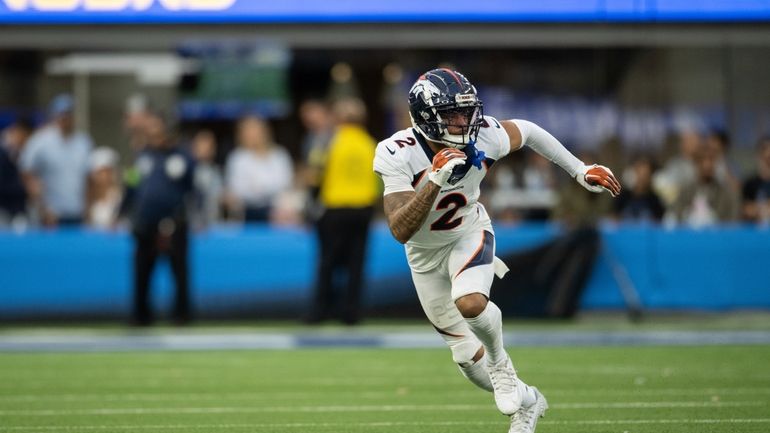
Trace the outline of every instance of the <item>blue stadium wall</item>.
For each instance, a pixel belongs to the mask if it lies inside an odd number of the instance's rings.
[[[686,229],[668,230],[656,227],[605,226],[601,230],[603,247],[621,264],[634,284],[645,308],[655,310],[713,310],[770,308],[770,231],[748,227],[727,227],[697,231]],[[0,319],[88,317],[125,317],[130,310],[132,294],[132,240],[126,232],[105,233],[82,230],[62,230],[53,232],[0,233]],[[201,317],[251,317],[302,316],[311,298],[315,267],[316,241],[311,231],[296,228],[278,229],[259,226],[236,228],[223,226],[195,234],[191,252],[192,286],[196,310]],[[373,311],[418,306],[402,246],[392,239],[385,226],[374,226],[367,260],[366,307]],[[581,309],[622,309],[625,305],[606,254],[601,254],[594,266],[581,301]],[[560,228],[550,225],[496,226],[497,251],[500,256],[540,245],[560,234]],[[153,299],[158,310],[169,309],[173,285],[167,263],[160,261],[154,276]]]

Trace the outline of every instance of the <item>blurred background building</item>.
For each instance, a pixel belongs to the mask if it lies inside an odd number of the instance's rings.
[[[297,317],[312,295],[316,242],[305,222],[309,194],[304,172],[309,142],[325,135],[323,120],[302,120],[300,107],[308,101],[359,97],[368,108],[367,131],[379,140],[408,125],[406,90],[421,72],[442,65],[462,70],[479,89],[486,112],[500,118],[524,118],[540,124],[577,154],[611,167],[627,188],[619,201],[572,190],[568,179],[534,153],[520,152],[501,161],[488,179],[483,199],[498,225],[498,251],[510,254],[551,241],[567,223],[599,224],[603,246],[579,301],[584,309],[618,309],[639,303],[647,309],[770,308],[770,286],[761,270],[770,258],[770,161],[767,156],[770,123],[770,3],[763,1],[680,1],[522,2],[488,1],[482,5],[451,0],[432,10],[405,0],[385,3],[308,1],[277,4],[241,0],[73,1],[0,0],[0,126],[2,137],[0,211],[0,319],[83,316],[116,318],[128,313],[131,288],[129,234],[118,213],[123,189],[142,170],[135,158],[144,146],[146,113],[159,108],[169,113],[180,140],[197,159],[191,258],[191,290],[201,317]],[[375,226],[368,256],[364,303],[369,312],[418,311],[402,252],[382,226]],[[82,216],[62,215],[82,226],[57,226],[40,180],[64,178],[82,198]],[[51,139],[53,150],[41,152],[40,135],[52,119],[71,112],[73,134]],[[70,138],[92,154],[65,160],[55,156]],[[168,271],[158,273],[155,283],[169,292]]]

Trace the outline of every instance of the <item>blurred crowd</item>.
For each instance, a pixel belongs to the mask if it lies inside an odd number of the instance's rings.
[[[721,130],[703,131],[686,130],[673,133],[668,143],[653,147],[657,152],[629,152],[619,141],[604,142],[594,154],[577,152],[582,160],[598,161],[611,168],[622,181],[625,190],[619,198],[590,194],[558,172],[558,168],[532,151],[517,152],[495,165],[482,199],[497,221],[536,221],[555,220],[572,224],[593,223],[604,219],[701,227],[736,221],[767,225],[770,221],[770,136],[758,140],[754,169],[744,170],[731,159],[729,134]],[[4,128],[0,140],[0,226],[17,228],[83,225],[101,229],[118,228],[130,219],[131,192],[143,170],[141,155],[150,142],[152,110],[145,103],[128,104],[124,125],[131,155],[121,158],[115,148],[94,145],[87,131],[77,130],[73,119],[74,99],[68,94],[58,95],[47,108],[48,121],[36,127],[21,119]],[[339,124],[330,105],[322,100],[308,100],[299,105],[298,114],[305,136],[294,159],[286,147],[274,139],[269,121],[255,115],[246,115],[234,122],[235,147],[226,155],[217,155],[223,148],[214,132],[203,128],[179,143],[193,165],[193,187],[188,203],[191,226],[199,228],[218,223],[266,222],[277,225],[298,225],[318,214],[318,200],[313,200],[319,180],[315,167],[322,165],[325,149]]]
[[[604,221],[657,224],[698,228],[727,223],[740,222],[767,225],[770,221],[770,136],[761,138],[756,145],[755,168],[746,173],[731,158],[729,137],[726,131],[715,129],[704,133],[693,130],[680,131],[671,135],[667,143],[654,147],[662,150],[628,152],[618,140],[611,140],[602,144],[597,152],[577,152],[578,157],[585,161],[597,161],[613,170],[623,185],[623,192],[615,200],[606,194],[591,194],[574,182],[565,182],[565,176],[557,176],[558,167],[533,152],[520,152],[502,161],[492,179],[492,193],[487,199],[487,205],[499,220],[518,221],[554,220],[577,226]]]
[[[131,154],[121,162],[119,151],[111,147],[95,145],[87,132],[75,129],[74,116],[75,102],[71,95],[63,94],[53,100],[47,110],[48,121],[36,128],[25,120],[18,120],[3,129],[0,150],[0,226],[22,229],[35,226],[56,227],[74,225],[105,229],[118,228],[130,221],[136,187],[149,171],[148,159],[141,156],[152,149],[157,117],[161,119],[162,127],[172,129],[172,122],[166,114],[155,110],[144,103],[129,103],[124,121],[126,137]],[[201,129],[186,141],[168,130],[169,139],[189,157],[193,186],[186,200],[186,212],[193,227],[200,228],[223,221],[244,222],[264,221],[279,224],[298,224],[305,206],[303,188],[294,163],[286,147],[275,142],[269,122],[256,115],[247,114],[233,123],[236,146],[224,159],[224,164],[217,164],[220,147],[216,135],[208,129]],[[167,163],[166,172],[173,178],[173,170],[182,170]],[[323,119],[331,130],[333,118]]]

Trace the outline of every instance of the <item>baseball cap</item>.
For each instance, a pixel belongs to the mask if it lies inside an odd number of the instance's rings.
[[[67,113],[72,112],[74,108],[74,100],[71,95],[67,94],[59,94],[52,100],[49,106],[49,112],[51,116],[58,116]]]

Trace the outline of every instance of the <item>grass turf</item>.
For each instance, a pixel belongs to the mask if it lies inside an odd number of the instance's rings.
[[[298,432],[397,432],[402,433],[507,432],[507,419],[496,412],[491,395],[475,388],[461,377],[447,350],[316,349],[312,350],[278,351],[75,353],[0,353],[0,432]],[[706,347],[641,347],[521,348],[510,351],[522,379],[541,388],[552,407],[538,425],[538,432],[639,432],[770,432],[770,346],[710,346]]]

